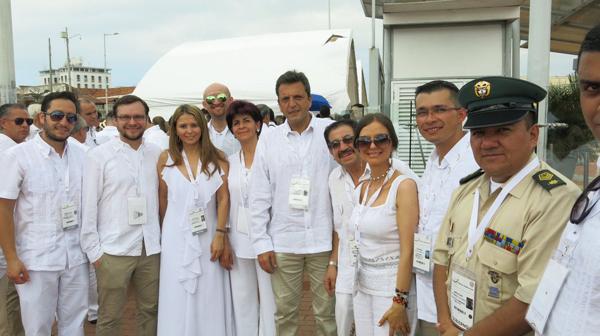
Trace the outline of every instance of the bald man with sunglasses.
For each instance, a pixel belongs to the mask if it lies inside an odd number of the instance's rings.
[[[227,125],[226,116],[228,108],[233,99],[227,86],[219,83],[212,83],[204,91],[202,105],[208,112],[211,117],[208,126],[211,142],[228,156],[238,152],[241,147],[238,141],[230,131]]]

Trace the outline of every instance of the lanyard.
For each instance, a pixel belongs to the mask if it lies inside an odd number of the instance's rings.
[[[64,184],[65,196],[67,198],[69,197],[70,179],[69,160],[69,152],[70,152],[66,146],[64,155],[66,160],[66,164],[64,180],[63,179]]]
[[[539,165],[539,160],[535,158],[526,165],[526,166],[510,179],[506,185],[502,188],[500,193],[486,213],[479,224],[477,223],[479,207],[479,189],[475,190],[468,234],[468,248],[466,254],[467,259],[470,258],[473,252],[474,245],[479,241],[492,218],[500,207],[507,196],[521,181]]]
[[[191,168],[190,163],[186,154],[182,149],[182,155],[183,159],[190,181],[194,187],[193,189],[195,202],[197,205],[199,198],[198,185],[199,181],[198,180],[198,175],[201,171],[201,164],[200,160],[198,160],[197,169],[197,175],[195,178],[193,175]]]
[[[136,192],[137,196],[141,196],[141,181],[140,177],[142,169],[143,161],[142,146],[137,150],[133,150],[133,155],[135,162],[132,162],[128,153],[123,153],[128,164],[130,168],[130,173],[133,173],[132,177],[136,186]]]
[[[388,172],[383,182],[379,188],[372,194],[370,198],[367,199],[368,195],[369,187],[371,185],[367,184],[364,196],[364,204],[359,199],[359,206],[357,210],[358,211],[356,219],[354,224],[355,226],[355,241],[358,243],[360,240],[360,235],[358,227],[359,223],[363,221],[362,220],[364,216],[366,211],[375,201],[379,196],[384,186],[389,180],[393,175],[395,170],[390,167]]]
[[[240,150],[240,169],[239,173],[240,193],[240,200],[244,208],[249,208],[248,196],[249,198],[248,185],[248,181],[250,177],[250,170],[245,167],[245,160],[243,150]]]

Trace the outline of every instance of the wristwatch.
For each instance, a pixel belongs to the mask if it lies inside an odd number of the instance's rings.
[[[333,266],[337,268],[338,267],[338,263],[336,261],[330,260],[328,264],[328,266]]]

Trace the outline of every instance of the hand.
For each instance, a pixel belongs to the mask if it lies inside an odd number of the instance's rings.
[[[276,257],[274,251],[269,251],[258,255],[257,257],[260,265],[263,270],[268,273],[273,273],[277,267]]]
[[[99,259],[94,262],[93,263],[94,268],[97,269],[99,268],[102,262],[101,259],[102,261],[102,255]]]
[[[460,331],[453,323],[449,318],[444,318],[446,319],[441,319],[438,321],[437,328],[441,336],[442,335],[446,335],[447,332],[453,332],[449,335],[456,335]]]
[[[453,326],[450,330],[448,330],[442,334],[440,335],[445,336],[457,336],[461,330]]]
[[[220,258],[219,257],[220,265],[227,270],[231,270],[232,269],[233,261],[233,250],[230,243],[227,235],[225,235],[224,240],[224,249],[222,254]]]
[[[217,231],[211,243],[211,256],[210,260],[213,262],[217,261],[217,259],[219,259],[223,253],[224,249],[224,242],[225,238],[223,233]]]
[[[389,324],[389,335],[394,336],[396,332],[400,332],[404,335],[408,335],[410,332],[410,327],[405,306],[401,304],[393,303],[391,307],[384,314],[378,323],[380,327],[387,321]]]
[[[11,261],[7,261],[7,270],[6,274],[9,279],[16,284],[23,284],[29,281],[30,279],[28,271],[23,263],[17,258]]]
[[[324,280],[324,285],[326,290],[329,295],[329,296],[333,296],[335,292],[335,287],[337,275],[337,269],[336,267],[332,265],[328,265],[325,275]]]

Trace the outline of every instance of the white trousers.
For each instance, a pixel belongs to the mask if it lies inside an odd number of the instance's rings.
[[[84,336],[83,325],[85,321],[88,308],[88,299],[89,277],[88,264],[83,264],[64,271],[29,271],[30,280],[26,283],[16,286],[20,301],[23,327],[27,336],[47,336],[51,334],[52,326],[56,316],[59,336]]]
[[[94,265],[89,265],[89,283],[88,298],[89,304],[87,316],[88,321],[98,320],[98,296],[97,281],[95,269]]]
[[[379,321],[387,310],[392,306],[392,297],[376,296],[364,293],[359,290],[353,300],[354,306],[356,333],[357,336],[389,336],[389,324],[387,321],[382,327],[378,326]],[[416,323],[416,303],[414,299],[409,298],[409,306],[407,310],[409,323],[411,331],[408,335],[415,335]]]
[[[255,259],[236,258],[230,274],[234,312],[234,317],[236,329],[244,335],[253,336],[257,335],[264,336],[274,336],[276,332],[274,319],[275,309],[275,303],[271,285],[271,275],[262,270],[257,260]]]
[[[340,293],[336,292],[335,295],[336,299],[335,306],[335,316],[338,336],[349,336],[354,322],[353,298],[351,294]]]

